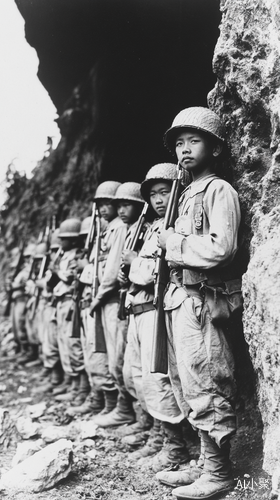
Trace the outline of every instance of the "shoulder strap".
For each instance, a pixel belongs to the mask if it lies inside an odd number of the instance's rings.
[[[206,191],[208,187],[214,179],[215,180],[219,178],[216,176],[212,178],[211,178],[207,184],[205,186],[204,190],[196,194],[195,198],[194,207],[194,223],[196,231],[196,234],[201,235],[203,234],[203,199],[205,195]]]

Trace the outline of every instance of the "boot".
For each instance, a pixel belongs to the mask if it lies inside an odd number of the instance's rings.
[[[74,400],[78,393],[80,381],[78,376],[74,377],[72,377],[72,380],[71,385],[69,391],[62,394],[59,394],[55,396],[55,400],[61,402],[66,402]]]
[[[201,446],[200,453],[198,460],[191,460],[183,469],[179,470],[165,470],[161,471],[156,474],[156,478],[162,483],[175,488],[181,486],[190,484],[197,480],[201,475],[203,470],[204,464],[205,455],[204,450],[204,442],[201,438],[200,442]]]
[[[205,448],[205,459],[203,472],[199,478],[193,483],[187,486],[179,487],[172,491],[172,494],[181,500],[186,499],[209,499],[220,493],[226,492],[234,487],[234,480],[232,475],[231,466],[229,458],[230,447],[229,442],[225,443],[220,449],[218,446],[211,438],[206,431],[201,431],[201,436],[204,442]]]
[[[38,356],[39,346],[34,344],[29,344],[29,346],[27,352],[18,358],[17,359],[18,363],[24,365],[32,361],[34,361],[38,359]]]
[[[139,450],[134,451],[130,454],[130,458],[134,460],[138,460],[137,464],[141,465],[142,460],[144,464],[147,459],[147,457],[151,457],[160,451],[163,445],[163,437],[161,429],[161,420],[154,419],[153,427],[151,429],[149,437],[144,447]]]
[[[90,391],[90,386],[88,376],[85,370],[84,370],[80,372],[79,377],[80,381],[77,395],[73,401],[71,401],[71,406],[76,406],[78,407],[82,405],[85,401]]]
[[[153,419],[150,414],[141,408],[140,411],[137,412],[136,417],[136,422],[130,425],[125,424],[127,425],[122,426],[115,431],[115,435],[119,437],[124,437],[132,435],[134,435],[148,431],[152,426],[153,424]]]
[[[168,467],[179,464],[186,463],[189,459],[189,454],[186,447],[183,437],[182,426],[181,424],[172,424],[168,422],[162,422],[162,428],[164,436],[164,441],[163,446],[161,450],[154,458],[152,462],[152,468],[154,472],[158,472]]]
[[[119,426],[125,424],[132,424],[135,420],[135,414],[133,409],[132,402],[130,395],[125,391],[119,393],[117,400],[117,404],[113,410],[105,415],[96,416],[93,422],[101,427]]]
[[[70,375],[64,374],[64,379],[62,383],[57,386],[58,387],[53,388],[52,393],[54,396],[58,395],[63,394],[69,391],[72,380]]]
[[[53,386],[57,386],[63,382],[63,369],[60,361],[58,361],[51,370],[51,382]]]
[[[103,394],[105,403],[104,407],[101,412],[100,412],[93,417],[93,422],[96,423],[96,419],[100,420],[100,416],[102,420],[103,416],[106,415],[112,411],[115,407],[117,403],[118,395],[118,391],[119,390],[115,389],[111,391],[103,391]]]
[[[73,406],[67,409],[66,412],[68,415],[72,416],[76,415],[91,414],[95,415],[99,413],[103,410],[104,406],[104,399],[103,392],[101,391],[96,391],[92,390],[88,395],[86,399],[82,405],[78,406]]]

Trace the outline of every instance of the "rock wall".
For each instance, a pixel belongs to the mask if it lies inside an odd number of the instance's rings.
[[[280,106],[280,4],[273,0],[221,0],[222,19],[220,28],[221,32],[214,52],[213,67],[218,79],[215,87],[209,94],[209,105],[224,117],[231,148],[234,177],[234,183],[240,195],[243,209],[245,233],[250,245],[250,262],[243,279],[243,288],[245,303],[244,318],[244,332],[257,378],[258,390],[258,402],[264,425],[264,469],[271,475],[280,461],[280,279]]]

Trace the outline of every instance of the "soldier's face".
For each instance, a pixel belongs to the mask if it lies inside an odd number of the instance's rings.
[[[139,215],[139,209],[132,202],[123,200],[125,201],[118,202],[118,214],[119,216],[125,224],[133,224],[137,219]]]
[[[213,163],[214,157],[219,155],[221,151],[220,146],[214,143],[208,135],[195,129],[183,129],[178,135],[175,144],[176,154],[182,168],[194,174],[196,173],[203,172],[205,168],[208,168]]]
[[[98,200],[98,208],[100,216],[104,218],[107,222],[109,222],[114,219],[117,215],[117,210],[116,206],[112,203],[112,200],[108,199]]]
[[[62,250],[65,251],[70,250],[73,246],[73,239],[71,238],[60,238],[61,246]]]
[[[167,207],[170,195],[171,189],[171,183],[162,181],[164,182],[159,182],[152,184],[150,191],[150,202],[152,206],[152,207],[155,211],[160,217],[164,217]]]

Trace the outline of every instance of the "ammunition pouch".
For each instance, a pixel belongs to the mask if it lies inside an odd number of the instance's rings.
[[[204,301],[207,304],[210,315],[211,321],[215,326],[223,326],[231,319],[242,313],[243,305],[243,301],[241,287],[241,279],[235,279],[220,284],[216,286],[211,286],[205,283],[202,283],[200,289],[203,295]]]

